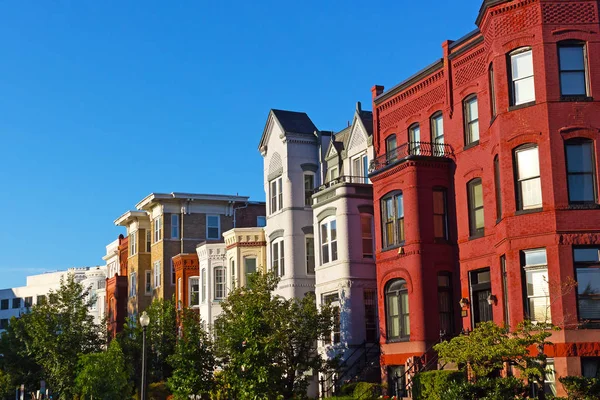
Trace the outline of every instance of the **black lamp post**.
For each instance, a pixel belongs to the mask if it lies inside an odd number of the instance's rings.
[[[141,394],[141,400],[146,400],[146,363],[145,359],[146,347],[146,329],[149,324],[150,320],[149,316],[147,314],[145,310],[140,317],[140,323],[142,327],[143,331],[143,340],[142,363],[142,371]]]

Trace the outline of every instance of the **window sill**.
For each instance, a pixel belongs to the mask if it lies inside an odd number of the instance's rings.
[[[515,213],[516,216],[540,212],[543,211],[543,207],[538,207],[536,208],[524,210],[517,210]]]
[[[579,323],[579,329],[600,329],[600,321],[595,321],[597,320],[592,321],[588,320],[580,320]]]
[[[463,148],[463,151],[465,151],[474,147],[478,146],[480,142],[479,140],[466,144]]]
[[[593,97],[588,96],[584,95],[562,95],[561,94],[560,101],[567,102],[589,102],[594,101]]]
[[[509,106],[508,110],[509,112],[511,111],[518,110],[524,108],[530,107],[531,106],[536,105],[536,100],[525,103],[521,103],[523,104]]]
[[[447,238],[434,238],[434,243],[439,244],[447,244],[449,243],[449,239]]]
[[[477,232],[469,236],[469,240],[475,240],[481,238],[483,238],[485,236],[484,231],[480,231],[482,232]]]
[[[496,225],[500,223],[502,220],[502,218],[497,218],[496,221]]]
[[[387,247],[381,249],[381,252],[386,252],[392,250],[397,249],[404,246],[405,244],[405,242],[401,242],[400,244],[397,244]]]
[[[410,341],[410,337],[401,337],[403,338],[399,338],[389,339],[385,342],[387,343],[399,343],[408,342]]]
[[[573,202],[569,204],[569,210],[581,210],[600,209],[600,205],[594,202],[587,202],[577,203]]]

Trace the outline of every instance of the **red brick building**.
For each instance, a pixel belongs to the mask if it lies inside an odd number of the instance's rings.
[[[119,270],[118,274],[107,277],[106,286],[106,294],[107,326],[109,338],[114,338],[118,333],[122,331],[127,315],[128,285],[127,270],[128,246],[128,238],[120,235],[118,239],[118,266]]]
[[[518,0],[485,0],[476,21],[478,29],[457,40],[442,43],[443,57],[412,77],[385,92],[382,86],[373,87],[374,141],[377,157],[371,164],[376,219],[378,288],[383,374],[400,374],[409,357],[425,353],[439,338],[441,330],[451,334],[470,329],[478,322],[490,320],[513,327],[524,319],[547,320],[564,328],[550,339],[555,345],[547,351],[557,376],[597,374],[600,366],[600,207],[598,201],[598,143],[600,128],[600,105],[593,96],[600,97],[600,31],[598,1]]]

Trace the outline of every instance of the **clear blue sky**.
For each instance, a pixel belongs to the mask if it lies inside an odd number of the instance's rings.
[[[2,213],[0,235],[0,288],[24,285],[26,275],[76,266],[101,264],[106,245],[124,231],[112,222],[150,192],[182,191],[248,195],[254,200],[264,200],[261,159],[257,146],[270,108],[306,111],[319,129],[340,130],[351,117],[357,100],[371,110],[370,89],[375,83],[390,87],[442,56],[442,40],[457,39],[471,30],[482,0],[442,1],[271,1],[126,1],[4,1],[0,6],[0,208]]]

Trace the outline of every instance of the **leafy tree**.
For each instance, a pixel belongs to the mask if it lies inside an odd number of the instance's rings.
[[[235,289],[222,304],[222,313],[215,323],[216,343],[223,371],[219,375],[221,387],[229,391],[229,398],[273,399],[278,398],[299,398],[306,395],[307,380],[306,373],[311,370],[315,372],[326,368],[326,362],[317,354],[316,347],[317,340],[330,332],[332,321],[332,309],[326,305],[321,311],[317,309],[314,295],[310,294],[301,299],[293,299],[287,300],[272,294],[278,283],[278,278],[271,274],[255,274],[249,278],[249,283],[246,287]]]
[[[69,274],[66,279],[61,279],[60,288],[55,292],[50,292],[46,302],[33,306],[31,312],[22,319],[23,325],[22,340],[26,342],[27,353],[43,369],[45,377],[53,391],[59,394],[61,399],[72,398],[79,355],[98,351],[102,345],[100,327],[94,324],[93,318],[88,312],[93,300],[86,289],[80,284],[75,281],[73,275]]]
[[[127,398],[131,388],[129,384],[129,374],[125,363],[125,359],[121,347],[117,341],[113,340],[105,352],[85,354],[81,355],[79,361],[79,372],[75,381],[78,394],[86,398],[89,396],[106,400],[114,400]]]
[[[215,367],[215,358],[212,344],[207,333],[202,329],[198,314],[189,308],[185,308],[179,312],[182,329],[182,335],[177,342],[175,353],[167,358],[173,369],[173,375],[167,379],[167,385],[174,395],[175,399],[188,399],[190,395],[207,395],[213,388],[213,374]]]

